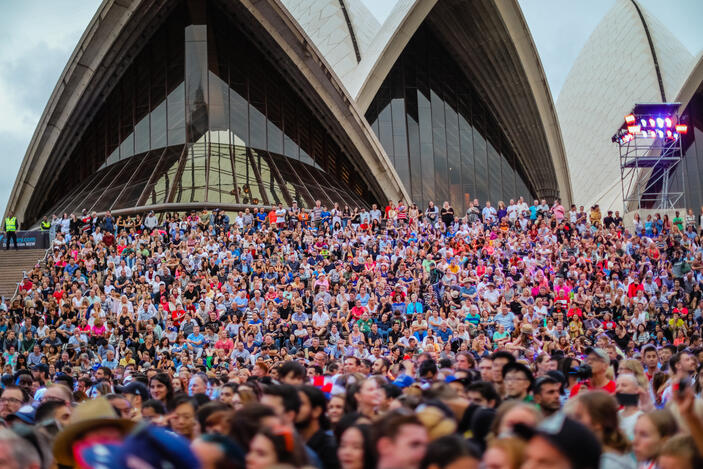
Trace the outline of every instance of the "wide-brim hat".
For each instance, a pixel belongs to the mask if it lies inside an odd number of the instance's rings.
[[[53,448],[54,456],[58,464],[69,466],[74,466],[75,462],[72,446],[76,439],[89,430],[95,429],[105,426],[112,426],[120,428],[125,435],[134,427],[135,422],[131,420],[118,417],[114,409],[108,400],[104,396],[96,399],[85,401],[75,408],[68,425],[59,432],[55,440]]]

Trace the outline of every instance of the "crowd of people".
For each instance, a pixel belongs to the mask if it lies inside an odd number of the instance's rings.
[[[620,214],[536,200],[530,205],[521,198],[494,206],[474,199],[465,213],[456,213],[449,203],[423,208],[401,202],[359,209],[335,206],[254,208],[237,213],[216,210],[114,217],[111,213],[54,216],[41,222],[53,240],[46,258],[25,275],[14,298],[5,301],[0,312],[0,419],[0,468],[182,468],[457,469],[463,468],[692,469],[703,467],[703,356],[701,290],[703,283],[703,227],[693,214],[636,219],[627,229]]]

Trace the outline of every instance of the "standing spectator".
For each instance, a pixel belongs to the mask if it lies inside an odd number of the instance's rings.
[[[11,239],[13,241],[15,250],[18,250],[17,243],[17,237],[16,232],[18,228],[17,218],[11,210],[5,220],[4,227],[5,231],[6,241],[6,250],[9,250],[10,246]]]
[[[445,201],[441,210],[440,211],[440,217],[446,228],[447,228],[454,223],[454,219],[455,215],[454,210],[450,205],[448,201]]]

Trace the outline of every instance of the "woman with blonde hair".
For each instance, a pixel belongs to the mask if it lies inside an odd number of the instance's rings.
[[[652,412],[640,415],[634,427],[634,437],[632,447],[634,455],[641,467],[649,467],[653,465],[666,441],[677,433],[679,429],[676,421],[672,413],[667,409],[660,409]]]
[[[618,374],[628,373],[632,374],[636,379],[638,384],[641,388],[646,389],[649,387],[649,382],[644,370],[642,363],[638,360],[634,359],[627,359],[620,362],[618,369]]]
[[[341,393],[332,396],[329,400],[327,406],[327,411],[326,416],[332,427],[334,427],[341,419],[344,415],[344,411],[346,399],[345,395]]]
[[[485,469],[519,469],[524,461],[524,457],[526,445],[525,441],[521,439],[513,437],[504,437],[493,440],[489,443],[486,451],[483,455],[481,467]]]
[[[543,416],[542,412],[534,405],[526,402],[515,400],[508,400],[500,405],[497,410],[491,428],[491,434],[495,439],[511,432],[514,426],[519,423],[531,427],[535,427],[542,420]]]

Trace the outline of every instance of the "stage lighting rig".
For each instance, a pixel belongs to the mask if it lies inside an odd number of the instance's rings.
[[[646,103],[635,105],[632,111],[625,116],[622,124],[612,137],[612,141],[618,144],[620,156],[622,194],[625,211],[643,208],[660,208],[665,209],[676,208],[683,199],[684,192],[677,192],[669,186],[672,172],[677,168],[683,157],[681,137],[687,133],[688,127],[685,120],[678,114],[680,103]],[[681,166],[680,171],[686,170]]]

